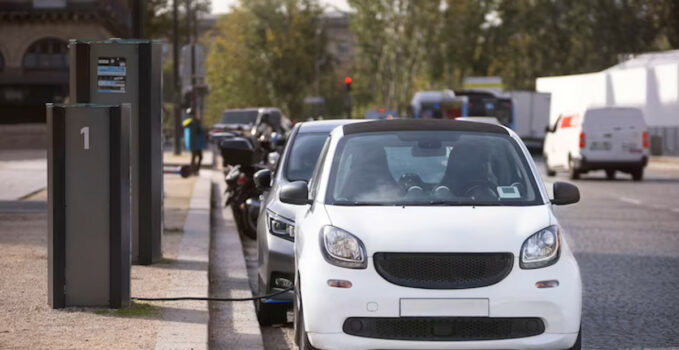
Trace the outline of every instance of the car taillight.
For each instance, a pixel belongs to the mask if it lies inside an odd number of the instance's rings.
[[[586,146],[586,136],[584,132],[581,132],[580,134],[580,138],[579,145],[581,149],[584,149]]]
[[[643,133],[643,148],[649,148],[650,146],[649,138],[649,134],[647,131]]]

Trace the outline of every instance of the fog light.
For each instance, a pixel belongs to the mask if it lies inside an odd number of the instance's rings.
[[[274,286],[280,288],[286,289],[294,287],[293,286],[293,282],[288,279],[279,277],[274,279]]]
[[[548,280],[546,281],[542,281],[536,282],[536,287],[540,289],[547,288],[552,288],[560,286],[558,280]]]
[[[352,283],[350,281],[344,280],[338,280],[332,279],[327,281],[328,285],[332,287],[343,288],[350,288],[352,287]]]

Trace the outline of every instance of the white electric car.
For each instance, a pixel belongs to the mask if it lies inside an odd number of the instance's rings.
[[[579,268],[551,206],[579,201],[579,190],[569,183],[554,183],[553,199],[549,198],[530,155],[516,134],[504,127],[491,124],[448,120],[397,120],[348,124],[337,128],[330,134],[309,184],[300,180],[286,185],[280,191],[281,202],[305,206],[295,218],[295,326],[296,340],[302,349],[580,349],[581,281]]]

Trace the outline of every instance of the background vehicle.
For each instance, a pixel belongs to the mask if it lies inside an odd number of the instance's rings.
[[[259,108],[248,108],[246,109],[234,109],[226,110],[222,113],[222,117],[219,123],[214,124],[211,129],[211,134],[221,132],[234,132],[232,131],[246,132],[250,130],[256,123],[259,113]]]
[[[416,119],[453,119],[457,117],[469,115],[467,111],[467,99],[463,97],[457,97],[455,93],[451,90],[445,90],[441,91],[420,91],[416,93],[411,101],[411,107],[412,117]]]
[[[508,91],[507,93],[512,100],[514,108],[514,124],[513,129],[529,148],[541,150],[545,135],[545,126],[549,125],[551,98],[551,94],[528,91]]]
[[[258,264],[258,289],[256,294],[260,295],[278,291],[292,286],[294,278],[294,254],[293,250],[294,232],[294,219],[299,207],[283,203],[278,199],[281,187],[293,181],[309,181],[322,148],[326,141],[328,135],[335,127],[356,121],[348,120],[327,120],[298,123],[293,129],[279,163],[275,171],[265,170],[256,174],[255,181],[260,189],[264,191],[263,201],[257,224]],[[286,322],[286,314],[293,300],[293,293],[289,292],[270,299],[256,301],[256,310],[260,324],[267,325]]]
[[[409,121],[378,121],[346,125],[333,131],[309,184],[302,181],[290,183],[280,190],[281,201],[304,207],[296,218],[295,326],[300,348],[357,349],[441,349],[445,348],[580,349],[581,297],[582,289],[579,269],[552,208],[552,204],[570,204],[580,200],[576,186],[560,182],[554,183],[554,199],[550,200],[533,162],[518,136],[504,127],[490,124],[452,121]]]
[[[494,117],[503,125],[512,129],[515,129],[515,122],[513,106],[511,97],[504,97],[489,91],[473,90],[462,90],[458,91],[455,91],[455,95],[467,97],[467,114],[462,116],[485,116]]]
[[[620,171],[630,173],[635,181],[640,181],[643,177],[643,171],[648,161],[649,149],[649,136],[641,110],[633,108],[605,107],[586,109],[583,114],[577,113],[562,114],[548,131],[543,149],[547,174],[551,176],[555,175],[556,171],[565,170],[569,171],[571,178],[578,179],[582,173],[594,170],[605,170],[608,179],[615,179],[615,171]]]

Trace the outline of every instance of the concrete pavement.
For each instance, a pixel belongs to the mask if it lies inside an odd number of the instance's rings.
[[[16,200],[27,196],[46,187],[47,181],[47,163],[45,150],[2,150],[0,153],[0,200]]]

